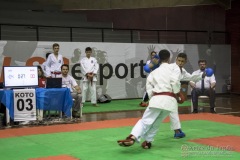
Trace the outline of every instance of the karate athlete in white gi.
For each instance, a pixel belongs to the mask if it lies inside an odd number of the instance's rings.
[[[98,72],[99,66],[96,59],[93,57],[91,57],[92,51],[93,50],[89,47],[88,46],[85,50],[86,55],[87,56],[82,59],[81,59],[80,63],[81,67],[81,72],[84,76],[83,75],[82,88],[82,103],[85,103],[87,94],[87,90],[89,89],[91,98],[91,102],[93,105],[94,106],[99,106],[97,105],[96,90],[97,72]]]
[[[146,84],[146,88],[150,99],[149,104],[144,113],[142,117],[136,124],[133,128],[130,135],[124,140],[119,140],[117,141],[120,146],[132,146],[135,142],[139,142],[143,137],[144,141],[141,146],[145,149],[151,149],[151,143],[154,139],[154,137],[157,133],[160,125],[163,120],[172,112],[176,112],[178,108],[177,99],[181,101],[182,95],[179,99],[180,94],[179,94],[181,86],[180,85],[180,75],[175,74],[172,70],[172,68],[169,63],[170,55],[169,51],[165,50],[160,50],[159,55],[161,65],[149,74]]]
[[[57,78],[62,76],[61,73],[61,67],[63,63],[63,59],[62,55],[58,53],[59,51],[59,44],[55,43],[53,45],[53,53],[50,54],[47,59],[46,64],[48,68],[52,78]]]
[[[156,52],[154,51],[153,51],[149,54],[151,55],[151,59],[149,60],[147,60],[146,65],[151,66],[149,67],[150,71],[149,72],[145,72],[147,75],[148,77],[148,73],[149,74],[151,70],[153,70],[159,66],[160,65],[156,65],[156,67],[153,66],[152,61],[154,61],[155,57],[156,54],[158,56]],[[145,91],[143,96],[142,101],[139,105],[142,107],[147,107],[148,105],[149,98],[147,92]],[[158,61],[157,63],[159,63]]]
[[[186,71],[183,67],[186,64],[187,60],[187,55],[184,53],[180,53],[177,55],[176,62],[171,64],[170,64],[175,74],[181,76],[179,77],[180,81],[197,81],[202,79],[202,73],[197,75],[192,75]],[[178,110],[175,111],[177,112],[171,112],[169,116],[170,116],[171,129],[175,131],[174,138],[182,138],[186,136],[184,132],[182,132],[181,128],[181,124],[179,119]]]
[[[48,57],[51,53],[46,53],[46,61],[42,63],[41,67],[44,73],[44,76],[47,77],[51,77],[51,73],[47,65],[47,61]]]
[[[187,55],[184,53],[179,53],[176,59],[176,62],[171,64],[170,64],[174,73],[177,75],[179,75],[180,80],[183,81],[197,80],[202,79],[202,74],[196,75],[192,75],[187,72],[183,67],[186,64],[187,60]],[[186,136],[184,132],[181,130],[181,126],[179,118],[178,112],[179,111],[170,113],[170,115],[171,129],[174,130],[174,138],[182,138]],[[144,67],[145,72],[149,73],[153,70],[157,68],[158,67],[153,67],[158,65],[155,65],[160,62],[155,61],[154,65],[155,66],[146,64]]]

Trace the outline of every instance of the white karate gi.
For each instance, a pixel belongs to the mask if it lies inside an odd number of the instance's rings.
[[[183,67],[182,69],[182,73],[180,69],[180,67],[175,63],[170,64],[171,68],[172,67],[174,74],[179,75],[179,79],[182,81],[192,81],[190,80],[194,81],[201,80],[202,78],[202,73],[196,74],[192,74],[192,75],[187,72]],[[181,128],[181,125],[179,117],[178,110],[174,111],[172,111],[169,116],[170,118],[171,128],[172,130],[176,130]]]
[[[63,58],[61,54],[58,54],[58,58],[55,57],[54,53],[51,53],[48,57],[46,62],[47,66],[48,67],[52,77],[54,78],[55,77],[60,77],[62,76],[61,73],[61,67],[63,64]],[[53,74],[53,72],[56,72],[61,74],[59,74]]]
[[[178,93],[180,90],[180,82],[179,75],[177,75],[172,71],[172,67],[168,64],[167,63],[163,63],[156,69],[150,73],[147,79],[146,88],[150,99],[149,104],[143,115],[142,119],[139,120],[133,128],[131,134],[135,136],[136,137],[136,141],[139,142],[141,138],[145,139],[146,141],[151,142],[153,141],[154,137],[159,129],[160,124],[170,113],[171,112],[176,112],[178,108],[178,106],[177,102],[175,98],[167,95],[157,95],[153,96],[154,92],[158,93],[165,92]]]
[[[84,57],[80,62],[81,68],[81,72],[83,75],[82,86],[83,84],[82,91],[82,103],[85,103],[87,94],[87,90],[89,89],[91,98],[91,102],[92,104],[96,104],[97,103],[96,92],[96,88],[97,74],[99,67],[99,66],[96,59],[93,57],[89,57],[91,58]],[[89,81],[86,76],[87,73],[92,73],[96,75],[93,78],[92,82]]]
[[[142,101],[144,101],[145,97],[146,95],[147,97],[147,92],[145,91],[143,96]],[[147,60],[146,65],[150,64],[151,62],[151,60]],[[148,75],[150,74],[144,71],[147,77]]]
[[[43,64],[42,62],[41,68],[43,69],[44,75],[46,77],[50,77],[51,75],[51,73],[48,66],[47,65],[46,60]]]

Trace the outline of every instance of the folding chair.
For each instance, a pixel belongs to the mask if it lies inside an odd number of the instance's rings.
[[[198,104],[200,102],[205,103],[209,103],[204,107],[209,107],[210,109],[209,101],[210,103],[209,97],[204,95],[200,96],[198,96]],[[194,108],[193,107],[193,103],[191,98],[191,112],[193,112]],[[203,108],[204,106],[199,107],[198,105],[198,109],[199,111],[203,110]]]
[[[206,107],[209,107],[210,109],[210,100],[209,96],[204,95],[200,95],[199,97],[198,95],[198,103],[199,105],[199,101],[200,103],[203,102],[201,103],[206,103],[208,104],[200,107],[198,106],[198,111],[202,111],[201,110],[203,111],[205,106]],[[191,99],[191,111],[192,113],[194,109],[193,106],[192,97]],[[216,108],[214,108],[215,113],[216,112]],[[192,88],[191,91],[192,93]]]

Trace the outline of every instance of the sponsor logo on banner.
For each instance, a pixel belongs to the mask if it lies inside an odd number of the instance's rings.
[[[15,89],[14,91],[13,89],[14,107],[14,121],[25,121],[36,120],[36,98],[35,89]]]

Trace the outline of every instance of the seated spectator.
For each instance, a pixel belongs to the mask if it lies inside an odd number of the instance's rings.
[[[189,83],[192,89],[191,94],[193,105],[193,113],[198,113],[198,97],[202,95],[205,95],[209,97],[210,101],[210,112],[212,113],[216,113],[214,109],[215,107],[215,90],[216,82],[214,74],[212,76],[208,77],[207,76],[201,80],[200,80],[196,82],[190,81]],[[201,73],[199,72],[204,72],[206,68],[207,63],[206,60],[199,60],[198,62],[199,66],[199,70],[194,71],[192,75]]]
[[[64,63],[61,67],[62,79],[62,87],[66,87],[70,89],[71,93],[73,99],[75,100],[74,105],[72,109],[72,113],[73,117],[77,118],[78,117],[80,116],[80,109],[82,108],[80,108],[82,104],[82,99],[81,90],[79,86],[77,85],[76,81],[72,76],[68,74],[69,70],[69,65],[65,64]]]
[[[42,66],[38,66],[38,86],[41,88],[45,88],[46,84],[46,76],[45,78],[44,73],[41,67]]]

